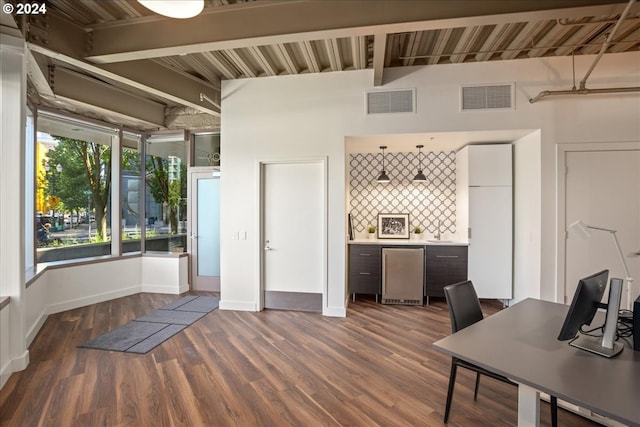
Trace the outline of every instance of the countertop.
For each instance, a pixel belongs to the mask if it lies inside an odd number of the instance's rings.
[[[420,240],[414,239],[379,239],[357,238],[356,239],[347,241],[350,244],[372,244],[390,246],[396,245],[403,246],[407,245],[424,246],[468,246],[468,242],[464,241],[449,240],[435,241],[424,239]]]

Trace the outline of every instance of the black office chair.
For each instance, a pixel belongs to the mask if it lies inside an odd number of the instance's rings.
[[[450,316],[452,333],[459,331],[483,319],[483,315],[481,306],[473,285],[471,281],[464,281],[444,287],[444,292],[448,307]],[[449,415],[455,383],[457,368],[459,366],[470,370],[476,372],[476,378],[474,394],[474,400],[477,400],[477,396],[480,382],[480,375],[485,375],[506,383],[513,385],[518,385],[505,377],[455,357],[452,357],[452,361],[449,382],[444,418],[444,423],[447,423]],[[551,409],[551,416],[552,426],[557,427],[557,398],[552,395],[550,399]]]

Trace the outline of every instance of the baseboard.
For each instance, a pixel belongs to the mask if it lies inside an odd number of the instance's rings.
[[[219,304],[219,310],[242,311],[251,311],[253,312],[258,311],[255,303],[253,302],[230,301],[226,300],[221,300]]]
[[[48,317],[48,309],[46,308],[40,315],[37,320],[29,329],[27,334],[25,338],[26,340],[26,346],[29,347],[44,324]]]
[[[135,287],[126,288],[86,297],[54,304],[48,306],[48,314],[53,314],[81,307],[103,302],[122,297],[136,294],[141,292],[141,288],[138,286],[133,286]]]
[[[329,317],[346,317],[346,308],[344,307],[323,307],[323,315]]]
[[[0,370],[0,390],[2,389],[8,380],[12,373],[20,371],[26,369],[29,363],[29,352],[27,349],[22,355],[6,363]]]
[[[187,284],[178,287],[174,286],[150,285],[142,285],[139,291],[147,293],[169,294],[178,295],[183,293],[189,291],[189,285]]]

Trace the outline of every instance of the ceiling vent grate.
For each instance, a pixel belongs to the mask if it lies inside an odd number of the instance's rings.
[[[461,111],[468,111],[505,109],[514,109],[514,84],[498,84],[494,85],[470,85],[461,87]]]
[[[366,92],[366,115],[396,113],[415,113],[415,89],[403,89],[401,90],[377,91]]]

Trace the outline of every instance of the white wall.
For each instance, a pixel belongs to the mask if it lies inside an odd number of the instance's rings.
[[[10,351],[11,347],[10,342],[10,311],[11,309],[10,304],[0,310],[0,390],[4,385],[13,371],[12,366],[12,359]]]
[[[540,245],[540,265],[521,267],[540,271],[539,297],[553,299],[555,290],[555,144],[563,142],[605,141],[626,141],[639,139],[640,95],[626,94],[558,97],[531,104],[527,100],[543,90],[571,88],[572,80],[572,58],[550,58],[402,68],[385,70],[385,86],[377,89],[417,88],[417,113],[368,117],[364,115],[364,91],[372,89],[372,70],[223,81],[221,143],[224,156],[224,172],[221,178],[221,229],[225,230],[221,237],[221,308],[256,309],[259,289],[259,254],[256,161],[307,156],[328,156],[329,174],[328,296],[324,312],[345,313],[345,137],[352,135],[516,129],[540,129],[540,158],[541,226],[539,235],[531,237]],[[459,113],[459,84],[516,82],[516,108],[512,111]],[[640,85],[640,52],[604,56],[588,81],[589,88]],[[595,57],[576,57],[576,72],[584,73]],[[232,240],[233,231],[247,231],[247,241]],[[532,292],[533,283],[516,291],[521,298]],[[529,262],[523,257],[519,257],[520,262]]]
[[[540,298],[541,222],[541,141],[540,131],[536,131],[514,142],[514,252],[513,269],[514,281],[514,303],[528,297]]]

